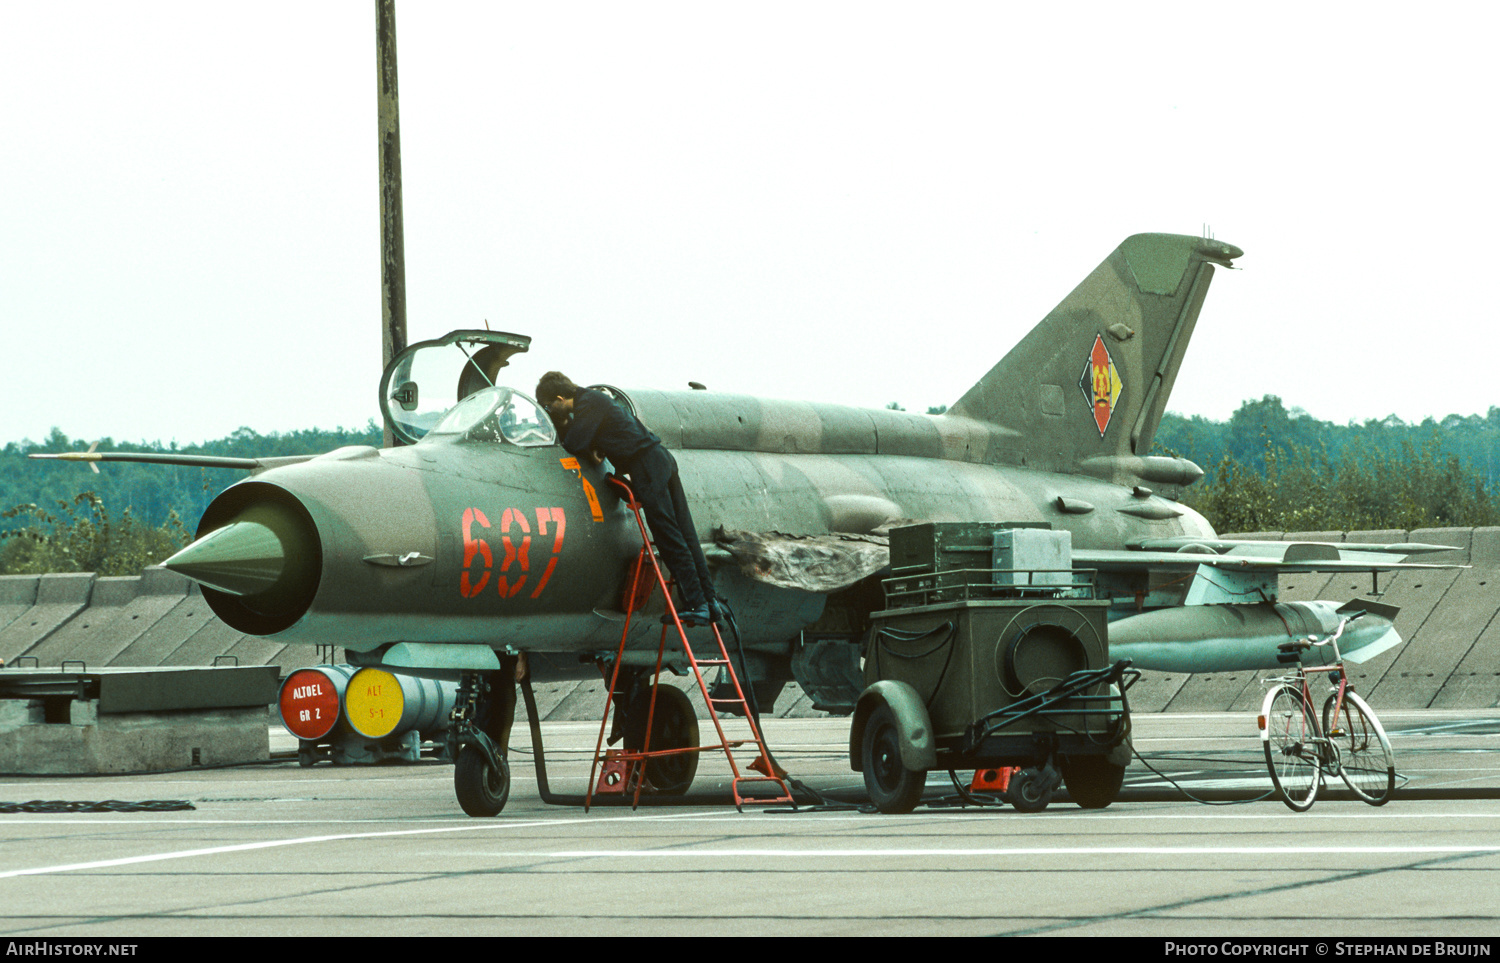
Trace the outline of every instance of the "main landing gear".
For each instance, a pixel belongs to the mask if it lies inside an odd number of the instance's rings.
[[[651,712],[651,685],[641,685],[627,704],[623,726],[625,751],[638,752],[646,748],[646,733],[649,716],[651,733],[649,743],[651,752],[696,748],[700,745],[699,724],[687,693],[671,685],[657,685],[655,711]],[[648,758],[644,764],[644,772],[650,786],[659,794],[680,795],[688,792],[696,773],[700,753],[685,752],[666,756]]]

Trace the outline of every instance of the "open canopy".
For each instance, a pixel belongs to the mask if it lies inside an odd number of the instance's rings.
[[[462,329],[454,331],[441,338],[413,344],[397,355],[385,369],[380,386],[381,412],[394,435],[406,444],[415,443],[433,430],[456,404],[484,389],[496,387],[498,372],[508,364],[510,356],[528,350],[530,337],[503,332]],[[551,424],[529,398],[510,391],[518,406],[529,406],[532,411],[515,411],[514,418],[521,422],[533,422],[536,414],[549,437],[545,443],[553,441]],[[499,403],[492,400],[486,411],[470,423],[475,424],[487,414],[496,414]],[[535,445],[536,432],[528,434]]]

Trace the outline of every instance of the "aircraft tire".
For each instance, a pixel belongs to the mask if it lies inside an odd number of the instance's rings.
[[[1102,809],[1108,807],[1117,797],[1122,787],[1126,766],[1111,763],[1103,755],[1085,755],[1074,757],[1063,757],[1059,762],[1065,785],[1072,800],[1084,809]]]
[[[1021,812],[1032,813],[1044,811],[1051,802],[1053,793],[1043,788],[1041,773],[1035,768],[1024,768],[1016,771],[1011,777],[1006,794],[1007,799],[1015,809]]]
[[[926,770],[915,771],[905,768],[900,755],[900,736],[899,723],[890,707],[882,703],[871,715],[865,727],[861,748],[863,774],[868,795],[879,811],[888,814],[903,814],[911,812],[920,801],[926,780]]]
[[[502,757],[499,761],[500,767],[497,772],[490,764],[484,753],[475,746],[467,745],[462,748],[455,765],[454,778],[455,793],[460,806],[467,815],[475,817],[493,817],[502,811],[508,799],[510,780],[508,765]]]
[[[650,742],[650,751],[695,748],[700,745],[699,725],[693,706],[686,693],[672,685],[657,685],[657,698]],[[700,754],[695,752],[646,760],[645,775],[658,794],[679,795],[687,792],[695,777]],[[651,689],[643,689],[632,702],[626,715],[625,730],[625,750],[640,751],[646,744],[645,733],[650,707]]]

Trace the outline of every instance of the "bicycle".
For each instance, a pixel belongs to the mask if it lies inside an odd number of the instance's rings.
[[[1258,722],[1266,758],[1273,784],[1288,807],[1301,813],[1311,808],[1326,774],[1337,773],[1356,796],[1370,805],[1381,806],[1391,798],[1395,782],[1394,755],[1388,738],[1377,717],[1348,680],[1337,643],[1348,624],[1365,614],[1359,611],[1342,619],[1336,631],[1321,641],[1312,635],[1278,646],[1278,662],[1298,664],[1294,675],[1265,680],[1273,686],[1267,693]],[[1334,688],[1322,706],[1321,718],[1314,711],[1308,676],[1327,673]],[[1303,666],[1302,657],[1310,648],[1333,645],[1334,659],[1328,666]]]

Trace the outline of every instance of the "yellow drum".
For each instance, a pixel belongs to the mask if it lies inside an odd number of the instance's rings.
[[[369,738],[380,739],[414,729],[424,732],[434,732],[445,728],[456,697],[456,683],[398,675],[379,668],[366,667],[355,673],[348,683],[345,694],[345,717],[356,732]]]

